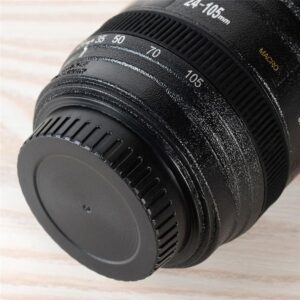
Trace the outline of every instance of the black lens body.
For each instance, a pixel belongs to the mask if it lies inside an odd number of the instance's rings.
[[[102,26],[99,30],[75,49],[63,66],[60,72],[42,92],[35,107],[34,132],[21,149],[18,165],[19,178],[25,197],[37,219],[56,242],[72,256],[96,272],[121,280],[137,280],[147,277],[160,267],[181,268],[193,266],[204,260],[221,245],[239,236],[252,227],[269,206],[277,200],[285,187],[300,171],[300,6],[297,0],[216,0],[153,0],[137,2]]]

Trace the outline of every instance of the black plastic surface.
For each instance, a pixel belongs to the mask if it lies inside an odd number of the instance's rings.
[[[281,123],[269,99],[241,65],[231,57],[227,50],[198,28],[175,17],[157,12],[145,11],[132,11],[118,15],[110,20],[99,29],[96,34],[108,32],[124,33],[137,36],[155,42],[181,57],[207,77],[210,81],[236,110],[240,117],[244,120],[250,131],[256,144],[265,174],[266,186],[266,196],[263,212],[278,198],[285,186],[287,181],[289,168],[287,148]]]
[[[299,126],[300,62],[297,50],[300,46],[299,31],[295,30],[300,20],[293,2],[256,0],[234,1],[220,0],[216,3],[207,1],[167,0],[139,0],[124,12],[110,20],[94,34],[75,48],[57,75],[45,88],[37,101],[34,120],[34,133],[21,149],[18,165],[19,178],[26,199],[37,219],[58,244],[77,260],[98,273],[120,280],[137,280],[147,277],[160,267],[183,268],[198,264],[210,256],[219,246],[236,238],[252,227],[264,211],[277,199],[287,183],[300,171]]]
[[[177,187],[167,171],[163,170],[156,158],[137,136],[112,119],[104,115],[90,110],[70,109],[60,110],[53,114],[42,123],[21,150],[18,167],[21,186],[31,208],[39,221],[50,235],[71,255],[87,266],[110,277],[125,280],[135,280],[147,277],[155,270],[174,256],[178,242],[178,225],[174,202],[181,201],[180,192],[173,194]]]

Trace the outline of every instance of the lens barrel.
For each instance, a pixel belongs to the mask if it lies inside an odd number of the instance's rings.
[[[25,197],[35,216],[53,239],[73,257],[91,269],[106,276],[121,280],[138,280],[147,277],[160,267],[179,268],[194,266],[209,257],[219,246],[236,238],[251,228],[268,207],[276,201],[286,186],[300,171],[300,8],[295,1],[205,1],[159,0],[153,1],[138,1],[123,12],[110,20],[72,52],[59,73],[44,90],[37,101],[34,120],[34,132],[21,149],[18,162],[19,179]]]

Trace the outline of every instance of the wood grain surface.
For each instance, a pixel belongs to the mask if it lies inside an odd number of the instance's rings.
[[[284,193],[280,200],[265,214],[252,230],[237,240],[220,248],[208,261],[194,268],[181,270],[161,270],[147,280],[134,283],[124,283],[107,279],[88,270],[70,258],[47,236],[32,215],[24,200],[19,187],[16,172],[16,158],[23,140],[30,135],[34,104],[40,91],[58,71],[62,63],[72,49],[81,41],[97,29],[104,21],[127,5],[128,1],[114,0],[80,1],[58,0],[45,1],[39,0],[10,1],[1,1],[1,60],[0,65],[1,133],[1,202],[0,231],[1,287],[0,298],[10,300],[59,300],[126,299],[150,300],[154,299],[171,300],[204,299],[300,299],[300,176],[295,180]]]

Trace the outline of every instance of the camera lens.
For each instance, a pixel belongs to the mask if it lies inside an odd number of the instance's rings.
[[[33,133],[20,150],[18,165],[19,180],[26,199],[35,216],[51,237],[70,255],[89,268],[103,275],[120,280],[137,280],[145,278],[161,267],[172,268],[184,268],[193,266],[205,260],[220,246],[238,237],[252,227],[260,217],[279,197],[286,186],[300,171],[300,8],[296,1],[268,0],[225,1],[191,0],[152,0],[135,2],[123,12],[111,19],[73,51],[58,74],[42,92],[36,104]]]

